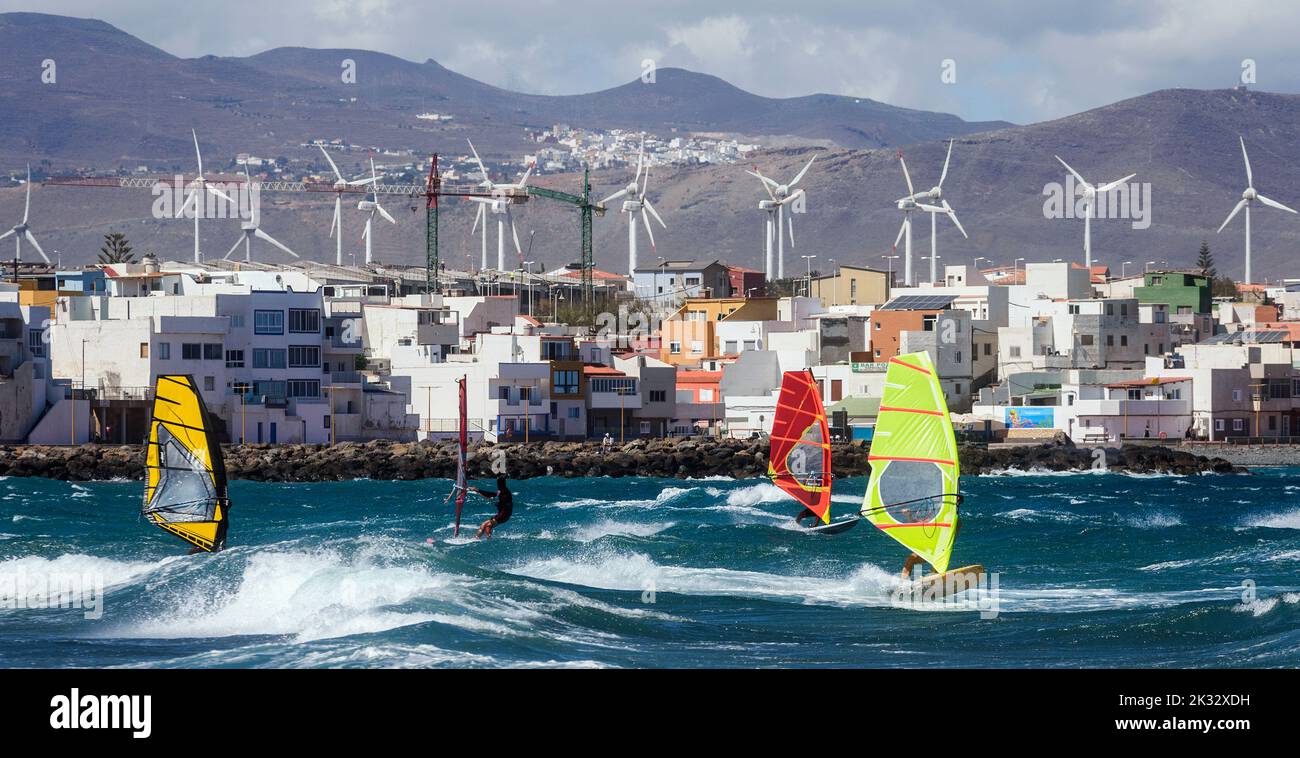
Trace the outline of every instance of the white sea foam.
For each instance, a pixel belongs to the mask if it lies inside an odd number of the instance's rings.
[[[1245,521],[1245,526],[1252,527],[1287,529],[1300,529],[1300,510],[1293,510],[1284,512],[1267,515],[1251,517]]]
[[[608,536],[647,537],[657,534],[674,526],[676,522],[652,523],[631,523],[612,520],[603,520],[574,529],[571,536],[575,540],[581,542],[592,542]]]

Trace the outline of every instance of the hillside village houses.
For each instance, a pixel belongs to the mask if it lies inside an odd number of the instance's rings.
[[[551,314],[579,283],[571,269],[479,286],[483,279],[449,273],[441,292],[425,292],[423,271],[397,267],[163,262],[149,255],[143,261],[55,272],[29,264],[17,281],[0,285],[0,440],[60,444],[100,441],[135,444],[144,438],[153,383],[160,373],[192,374],[226,441],[270,444],[444,438],[457,433],[456,382],[466,379],[470,435],[477,439],[519,442],[705,434],[745,437],[770,431],[783,371],[812,371],[838,435],[870,438],[890,358],[919,349],[930,353],[959,428],[1001,439],[1064,433],[1079,443],[1144,438],[1219,440],[1300,436],[1300,365],[1292,356],[1300,334],[1300,280],[1249,290],[1243,299],[1212,298],[1210,279],[1197,272],[1159,270],[1121,277],[1067,262],[1029,263],[1011,270],[945,265],[939,281],[900,288],[892,272],[851,264],[805,281],[793,296],[769,295],[751,271],[711,259],[656,262],[624,277],[601,271],[599,279],[620,305],[646,312],[637,333],[623,333],[625,320],[600,321],[597,330],[555,322]]]

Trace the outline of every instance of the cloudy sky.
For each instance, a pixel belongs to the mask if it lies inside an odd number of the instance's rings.
[[[897,105],[952,112],[972,120],[1002,119],[1022,123],[1058,117],[1165,87],[1221,88],[1239,82],[1244,60],[1253,59],[1257,89],[1300,92],[1300,3],[1241,0],[1092,0],[1088,2],[980,0],[976,2],[882,3],[866,1],[654,0],[639,3],[574,0],[499,0],[423,2],[416,0],[236,0],[189,4],[148,0],[52,0],[0,1],[0,10],[31,10],[102,19],[178,56],[247,55],[278,46],[363,48],[420,61],[431,58],[456,71],[496,85],[534,93],[571,94],[608,88],[637,78],[644,59],[717,75],[747,90],[776,98],[822,92],[871,98]],[[946,60],[957,81],[942,82]]]

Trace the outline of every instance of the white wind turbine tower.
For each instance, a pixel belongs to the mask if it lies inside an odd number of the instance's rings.
[[[1265,205],[1293,213],[1298,212],[1278,202],[1261,195],[1254,189],[1252,171],[1244,143],[1244,139],[1239,136],[1244,160],[1247,178],[1247,187],[1242,193],[1242,198],[1234,207],[1227,218],[1219,228],[1218,232],[1222,231],[1238,212],[1245,208],[1245,283],[1251,283],[1252,279],[1251,262],[1251,201],[1256,200]]]
[[[250,219],[241,223],[242,235],[227,252],[222,260],[228,260],[242,242],[244,249],[244,259],[247,263],[252,261],[252,241],[254,237],[262,239],[282,250],[295,258],[299,257],[296,253],[264,231],[259,228],[260,210],[251,191],[251,178],[245,164],[244,171],[246,177],[245,190],[245,195],[248,199]]]
[[[930,268],[930,283],[937,282],[937,215],[943,214],[949,217],[964,237],[969,238],[950,205],[943,197],[941,188],[947,173],[951,156],[953,142],[950,138],[947,155],[938,184],[929,190],[911,196],[917,203],[917,208],[930,214],[931,218],[931,245]]]
[[[637,172],[634,178],[627,186],[599,202],[602,206],[621,197],[627,197],[622,206],[622,212],[628,213],[629,245],[628,270],[630,276],[634,275],[637,265],[637,226],[636,213],[640,213],[653,251],[655,246],[650,218],[651,214],[665,230],[667,226],[645,195],[648,189],[649,168],[644,166],[644,136],[638,159]]]
[[[769,211],[768,243],[765,276],[769,279],[773,278],[773,262],[772,258],[770,218],[774,207],[776,218],[776,230],[777,248],[775,278],[779,279],[784,278],[784,240],[786,221],[784,208],[802,196],[807,197],[804,189],[792,190],[805,175],[816,158],[815,154],[788,184],[780,184],[755,170],[746,172],[761,180],[769,195],[768,203],[760,202],[760,209]],[[793,247],[792,218],[790,236]]]
[[[342,266],[342,194],[350,187],[370,183],[373,179],[364,179],[349,181],[344,178],[324,146],[317,144],[330,166],[336,178],[333,186],[335,190],[336,197],[334,213],[331,223],[329,236],[336,239],[336,265]]]
[[[896,205],[904,214],[904,219],[894,244],[895,251],[901,239],[905,244],[904,263],[904,285],[910,287],[915,284],[914,280],[912,246],[912,230],[911,215],[913,211],[920,209],[914,188],[900,149],[898,155],[908,190],[908,195],[896,201]]]
[[[536,165],[535,161],[528,165],[520,180],[514,183],[496,183],[492,182],[485,167],[471,141],[467,140],[483,178],[479,185],[486,187],[492,194],[493,198],[470,198],[480,204],[480,216],[484,210],[483,206],[498,216],[498,240],[497,271],[505,271],[505,224],[509,223],[517,254],[522,262],[522,250],[509,206],[516,202],[522,203],[527,200],[527,182]],[[486,248],[485,244],[482,268],[487,270]]]
[[[368,213],[362,237],[365,242],[365,263],[369,265],[372,261],[372,242],[373,238],[372,227],[373,218],[377,212],[386,220],[395,225],[396,221],[380,203],[378,193],[374,190],[378,185],[378,178],[372,157],[370,161],[371,169],[371,178],[355,181],[351,184],[371,184],[371,199],[364,199],[358,203],[358,210]]]
[[[1131,174],[1122,178],[1099,186],[1095,186],[1089,183],[1076,171],[1059,156],[1054,156],[1069,171],[1084,188],[1085,218],[1084,250],[1085,258],[1085,267],[1090,270],[1092,264],[1090,234],[1090,222],[1095,213],[1096,204],[1098,197],[1132,179],[1136,174]],[[1072,197],[1069,202],[1074,202]]]
[[[192,128],[192,135],[196,152],[196,159],[198,167],[198,175],[188,186],[190,190],[181,209],[181,215],[192,205],[194,212],[194,262],[201,262],[199,222],[205,208],[205,193],[210,193],[238,207],[234,200],[221,191],[207,185],[203,172],[203,166],[196,133]]]
[[[27,173],[26,201],[22,221],[0,236],[0,240],[10,236],[15,236],[15,261],[21,260],[21,247],[24,239],[34,247],[48,265],[50,260],[41,247],[32,232],[28,223],[30,209],[31,185],[30,166],[28,166]]]

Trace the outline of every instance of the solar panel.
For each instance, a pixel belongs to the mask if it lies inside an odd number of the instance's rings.
[[[953,295],[900,295],[882,306],[879,310],[943,310],[949,308],[958,297]]]
[[[1290,333],[1284,330],[1261,330],[1248,329],[1239,331],[1229,332],[1212,336],[1198,343],[1204,345],[1227,344],[1264,344],[1285,342],[1290,340]]]

